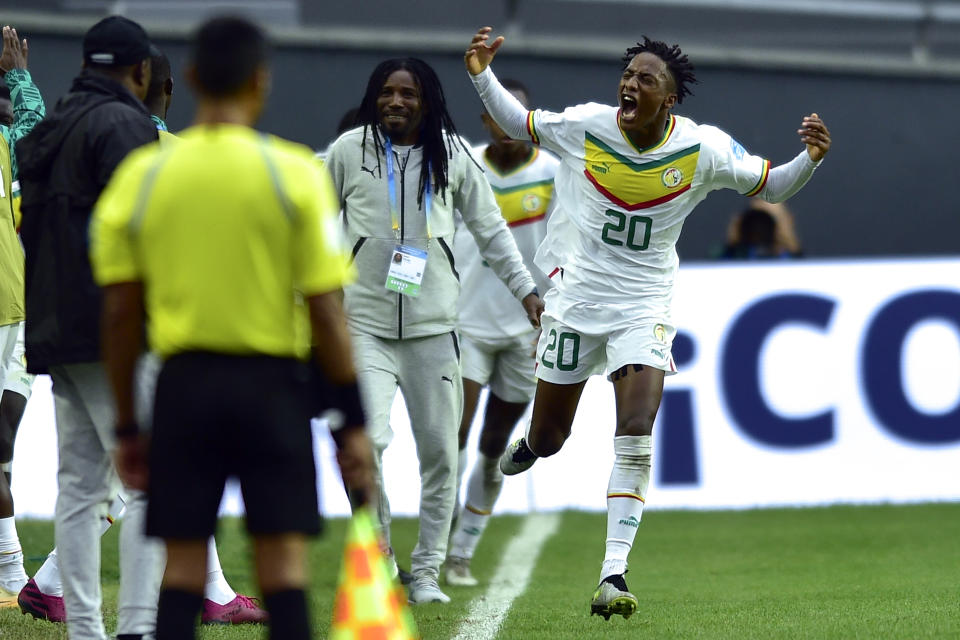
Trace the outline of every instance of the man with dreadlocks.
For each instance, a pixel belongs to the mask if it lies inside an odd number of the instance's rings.
[[[547,273],[557,270],[556,285],[546,296],[542,335],[537,350],[537,388],[528,435],[512,444],[500,459],[501,470],[509,476],[530,468],[537,458],[556,454],[568,436],[584,384],[592,374],[605,372],[614,385],[617,412],[613,466],[608,485],[606,550],[598,586],[592,597],[591,614],[631,616],[639,604],[624,582],[628,556],[639,524],[650,474],[653,424],[662,396],[664,376],[677,372],[670,351],[675,330],[671,318],[672,286],[678,263],[675,247],[684,219],[711,190],[728,188],[773,202],[786,200],[808,181],[830,147],[830,132],[816,113],[804,117],[798,133],[805,147],[792,161],[772,169],[768,160],[750,154],[725,132],[672,114],[672,108],[690,93],[689,85],[696,82],[693,66],[678,47],[647,39],[626,51],[617,93],[618,107],[592,103],[568,108],[561,113],[526,109],[499,83],[488,66],[505,39],[499,37],[488,44],[490,27],[480,28],[465,54],[466,68],[487,110],[509,137],[541,143],[562,156],[556,179],[558,214],[567,216],[567,225],[552,225],[535,261]]]
[[[360,126],[341,135],[331,147],[326,160],[340,198],[347,237],[352,244],[358,279],[345,289],[345,307],[353,341],[357,371],[375,451],[379,492],[378,517],[389,560],[396,566],[389,544],[389,508],[380,470],[382,453],[391,440],[390,413],[398,386],[405,398],[420,463],[421,486],[419,539],[411,557],[412,581],[409,594],[411,603],[450,601],[437,584],[456,500],[458,431],[463,399],[456,330],[459,278],[451,249],[455,229],[454,210],[459,211],[488,264],[522,305],[531,324],[538,327],[542,303],[484,174],[455,130],[437,74],[422,60],[409,58],[386,60],[372,72],[356,121]]]

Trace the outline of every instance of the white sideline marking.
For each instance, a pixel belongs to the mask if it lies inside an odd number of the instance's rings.
[[[525,591],[543,545],[557,530],[561,517],[558,513],[533,514],[526,518],[523,528],[507,547],[485,594],[474,600],[454,640],[491,640],[495,638],[514,600]]]

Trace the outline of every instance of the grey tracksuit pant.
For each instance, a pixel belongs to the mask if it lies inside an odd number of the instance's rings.
[[[100,523],[120,485],[111,457],[114,446],[114,402],[103,366],[99,363],[81,363],[50,367],[55,407],[59,458],[58,479],[59,491],[55,511],[55,535],[63,586],[69,638],[80,640],[106,640],[101,611],[100,556]],[[120,586],[118,598],[117,634],[154,634],[158,596],[165,560],[162,542],[143,536],[147,497],[140,491],[129,491],[120,537]]]
[[[374,447],[376,474],[380,495],[377,511],[383,537],[389,543],[390,512],[382,475],[382,453],[393,438],[389,415],[399,386],[404,397],[418,454],[421,485],[418,540],[411,557],[411,572],[418,577],[424,576],[436,579],[445,556],[450,526],[456,500],[458,433],[462,410],[462,384],[459,360],[459,348],[453,333],[397,341],[354,332],[352,336],[357,373],[367,418],[368,431]]]

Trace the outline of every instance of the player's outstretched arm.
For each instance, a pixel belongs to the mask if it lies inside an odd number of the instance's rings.
[[[11,156],[14,179],[18,178],[18,169],[15,148],[16,142],[30,133],[45,115],[45,106],[41,95],[27,70],[29,49],[26,39],[20,39],[15,28],[5,25],[2,29],[2,39],[3,47],[0,53],[0,75],[6,82],[10,91],[10,97],[13,108],[14,120],[10,127],[0,126],[3,135],[11,147]]]
[[[797,133],[801,136],[801,140],[806,146],[807,152],[813,162],[820,162],[829,150],[831,145],[831,139],[829,131],[825,124],[817,113],[813,113],[804,117],[800,128]]]
[[[473,37],[464,57],[467,70],[472,75],[477,75],[483,72],[489,65],[504,41],[504,36],[498,36],[492,43],[488,45],[489,35],[492,30],[492,27],[481,27]]]
[[[495,39],[492,45],[487,45],[491,28],[483,27],[475,34],[465,55],[465,64],[469,75],[487,111],[508,136],[516,140],[532,140],[527,127],[528,110],[508,91],[500,84],[489,65],[504,40],[502,36]]]
[[[806,148],[789,162],[772,168],[769,173],[767,184],[758,196],[768,202],[783,202],[798,192],[809,180],[831,146],[831,137],[825,124],[815,112],[804,117],[800,128],[797,132]]]

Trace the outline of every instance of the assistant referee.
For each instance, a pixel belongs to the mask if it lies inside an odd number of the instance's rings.
[[[97,206],[91,229],[91,254],[97,280],[104,289],[104,356],[117,401],[118,469],[128,480],[148,485],[147,533],[165,539],[168,560],[158,609],[157,640],[192,638],[202,602],[208,537],[213,534],[226,477],[235,475],[241,484],[260,588],[270,617],[272,639],[296,640],[311,637],[306,600],[306,535],[317,532],[319,521],[310,421],[312,411],[307,364],[311,326],[319,364],[327,381],[338,385],[336,396],[347,425],[335,433],[344,480],[350,490],[368,490],[373,456],[365,433],[339,291],[353,276],[337,223],[338,206],[328,177],[305,147],[259,133],[250,128],[263,109],[269,87],[268,46],[261,30],[241,18],[215,18],[202,26],[195,38],[187,79],[198,97],[195,121],[174,146],[149,145],[131,154],[118,169]],[[164,359],[157,386],[147,482],[143,442],[134,419],[132,383],[145,311],[150,347]]]

